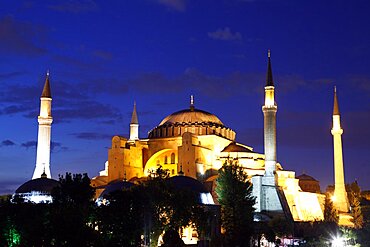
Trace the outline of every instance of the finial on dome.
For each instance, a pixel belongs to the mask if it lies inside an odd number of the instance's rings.
[[[190,110],[193,111],[194,111],[194,107],[195,109],[194,104],[194,97],[192,94],[190,97]]]
[[[47,178],[47,176],[45,172],[45,168],[44,166],[43,173],[41,174],[41,178]]]
[[[184,173],[182,169],[182,165],[180,165],[180,171],[178,173],[179,176],[184,176]]]

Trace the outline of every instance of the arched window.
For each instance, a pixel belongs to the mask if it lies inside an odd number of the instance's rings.
[[[171,164],[175,164],[175,155],[173,152],[171,155]]]
[[[168,164],[168,159],[167,154],[164,158],[164,164]]]

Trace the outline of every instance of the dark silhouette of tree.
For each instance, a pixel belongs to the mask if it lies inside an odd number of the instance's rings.
[[[143,207],[140,195],[136,192],[134,187],[129,189],[125,189],[121,191],[117,191],[113,192],[106,197],[108,203],[97,208],[97,218],[99,231],[101,235],[103,246],[128,246],[126,247],[135,246],[140,246],[141,241],[141,236],[143,233],[143,221],[141,220],[143,216],[142,211],[142,207]]]
[[[167,247],[180,247],[184,246],[184,242],[183,241],[180,237],[178,231],[177,231],[174,229],[170,229],[166,231],[163,236],[163,244],[160,246]]]
[[[221,208],[221,224],[225,231],[225,242],[226,246],[249,246],[249,242],[253,232],[253,216],[255,199],[252,195],[252,185],[249,181],[247,175],[242,168],[238,165],[236,161],[232,162],[230,161],[224,163],[222,167],[219,171],[217,181],[216,191]]]
[[[50,209],[48,233],[49,238],[48,242],[58,246],[96,246],[98,241],[98,233],[95,229],[95,204],[93,198],[94,194],[94,190],[90,185],[90,180],[87,174],[76,174],[66,173],[66,176],[59,176],[60,187],[55,188],[52,193],[53,198],[53,202],[50,206]]]

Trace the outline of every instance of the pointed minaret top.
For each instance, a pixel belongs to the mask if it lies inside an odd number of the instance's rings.
[[[339,107],[338,103],[337,94],[336,86],[334,86],[334,104],[333,111],[333,115],[340,115]]]
[[[268,66],[266,80],[266,86],[274,86],[273,81],[272,73],[271,62],[271,52],[272,51],[268,50]]]
[[[194,107],[195,109],[194,104],[194,97],[192,94],[190,97],[190,110],[193,111],[194,111]]]
[[[136,101],[134,101],[134,105],[133,109],[132,116],[130,124],[138,124],[139,122],[138,123],[138,118],[136,108]]]
[[[47,71],[46,76],[46,78],[44,86],[41,97],[44,98],[51,98],[50,82],[49,81],[49,71]]]

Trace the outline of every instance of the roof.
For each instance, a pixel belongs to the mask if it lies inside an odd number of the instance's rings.
[[[206,193],[208,192],[204,185],[199,181],[193,178],[186,176],[175,176],[168,178],[168,182],[176,187],[176,188],[181,189],[187,189],[197,193]]]
[[[272,74],[271,61],[271,53],[269,49],[268,52],[268,65],[266,77],[266,86],[274,86]]]
[[[136,102],[134,102],[134,105],[132,115],[131,122],[129,123],[134,124],[138,124],[139,122],[138,123],[138,118],[136,108]]]
[[[189,123],[206,123],[211,124],[222,125],[223,127],[223,124],[220,119],[216,116],[208,112],[202,110],[196,109],[187,109],[179,111],[178,111],[169,115],[160,122],[159,126],[164,125],[169,125],[179,123],[177,124]]]
[[[26,182],[19,187],[16,191],[16,193],[30,193],[34,191],[39,192],[46,193],[50,194],[54,188],[60,186],[60,183],[57,181],[56,180],[43,177],[40,178],[34,179],[33,179]]]
[[[221,152],[246,152],[250,153],[253,152],[251,149],[247,148],[246,147],[236,143],[237,142],[231,142],[229,145],[224,148]]]
[[[334,104],[333,111],[333,115],[340,115],[339,107],[338,102],[337,96],[336,87],[334,87]]]
[[[104,191],[103,191],[99,197],[101,197],[101,198],[108,195],[109,194],[115,191],[122,191],[120,190],[128,189],[135,185],[136,184],[126,181],[120,180],[116,181],[118,180],[111,182],[106,186]]]
[[[51,98],[50,82],[49,81],[49,71],[46,76],[45,82],[41,97],[44,98]]]
[[[296,177],[297,178],[300,180],[311,181],[317,181],[317,180],[313,178],[314,177],[308,175],[304,173]]]

